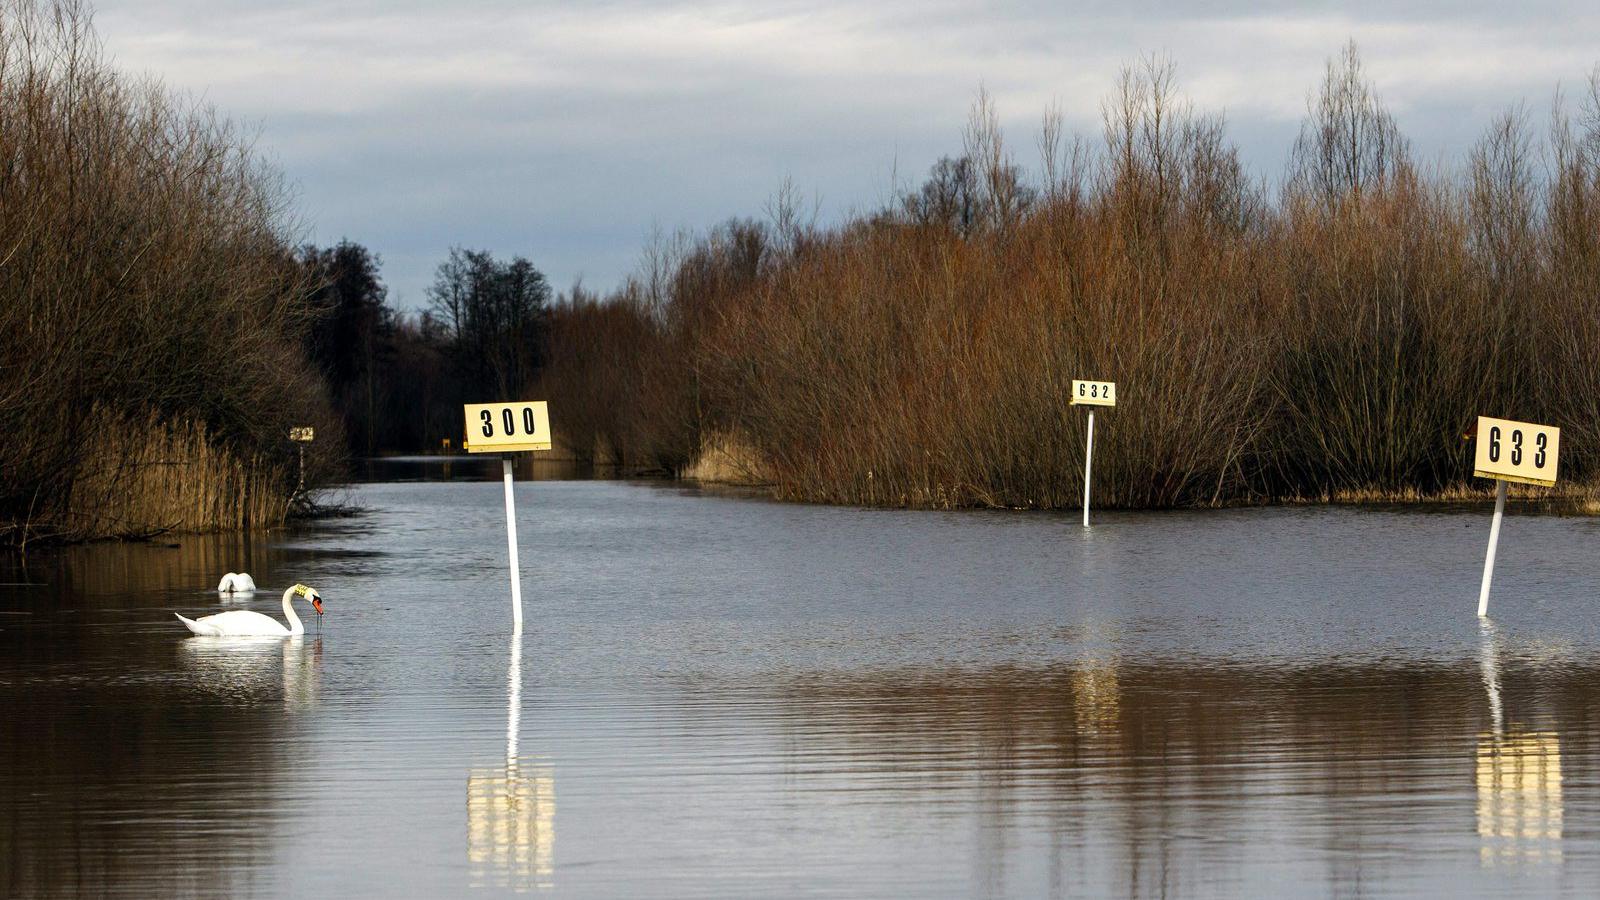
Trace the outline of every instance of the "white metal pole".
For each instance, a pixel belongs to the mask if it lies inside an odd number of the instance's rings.
[[[503,475],[505,499],[514,626],[514,634],[521,634],[523,615],[520,588],[520,576],[514,495],[513,490],[513,457],[508,454],[503,457]]]
[[[1479,617],[1486,617],[1498,541],[1507,494],[1507,484],[1505,480],[1497,479],[1496,500],[1481,587],[1477,613]]]
[[[1083,516],[1083,527],[1090,528],[1089,517],[1094,425],[1094,410],[1090,408],[1088,415],[1085,472]]]

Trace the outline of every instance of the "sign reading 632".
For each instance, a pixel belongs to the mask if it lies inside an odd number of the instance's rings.
[[[1071,382],[1070,405],[1087,405],[1116,406],[1115,383],[1111,382],[1086,380],[1075,380]]]
[[[542,401],[465,404],[465,429],[468,452],[510,452],[551,450],[551,439],[547,403]]]

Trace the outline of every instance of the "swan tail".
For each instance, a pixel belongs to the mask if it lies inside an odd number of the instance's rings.
[[[175,613],[176,617],[182,621],[189,630],[196,635],[213,636],[218,636],[221,632],[213,626],[204,623],[189,619],[181,615]]]

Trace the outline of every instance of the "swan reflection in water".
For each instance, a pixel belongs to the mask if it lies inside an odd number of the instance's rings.
[[[1562,780],[1559,738],[1555,731],[1533,731],[1505,722],[1500,690],[1499,653],[1494,626],[1486,621],[1482,626],[1481,670],[1490,708],[1492,731],[1479,736],[1476,759],[1477,829],[1481,839],[1480,862],[1486,866],[1513,865],[1525,862],[1560,862],[1562,857],[1563,817]]]
[[[521,633],[511,639],[508,681],[507,743],[504,766],[470,770],[467,783],[467,851],[474,887],[494,886],[518,891],[552,888],[555,801],[553,769],[547,764],[527,764],[518,758],[521,681]]]
[[[197,687],[226,701],[241,703],[257,703],[280,695],[285,707],[289,712],[316,706],[320,689],[321,637],[216,637],[194,636],[179,643],[179,652],[186,665],[199,676]]]

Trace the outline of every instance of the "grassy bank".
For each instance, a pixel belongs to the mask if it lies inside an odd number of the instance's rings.
[[[789,192],[771,201],[767,222],[733,221],[696,242],[658,243],[640,276],[613,297],[559,310],[554,332],[582,349],[545,388],[561,410],[584,409],[584,426],[637,464],[681,471],[713,442],[737,433],[783,498],[870,505],[1061,507],[1081,502],[1084,417],[1066,405],[1071,378],[1117,380],[1119,407],[1097,418],[1095,501],[1121,507],[1198,506],[1311,499],[1432,497],[1470,491],[1470,445],[1460,438],[1479,413],[1561,425],[1563,476],[1569,484],[1592,485],[1600,471],[1600,73],[1544,124],[1518,107],[1496,118],[1457,166],[1423,168],[1364,77],[1353,46],[1330,61],[1283,174],[1270,185],[1244,171],[1220,118],[1194,111],[1178,90],[1172,67],[1154,60],[1128,70],[1106,101],[1098,139],[1066,136],[1059,116],[1047,114],[1040,129],[1041,167],[1031,177],[1016,163],[987,96],[976,103],[959,158],[943,160],[920,187],[903,190],[887,208],[825,229],[808,226]]]
[[[303,270],[294,262],[286,193],[277,175],[258,161],[247,137],[213,111],[110,68],[81,3],[0,0],[0,434],[0,539],[85,538],[266,525],[282,521],[295,474],[288,426],[314,424],[321,439],[312,449],[312,479],[339,462],[330,454],[340,443],[321,382],[307,370],[301,341],[309,320]]]

